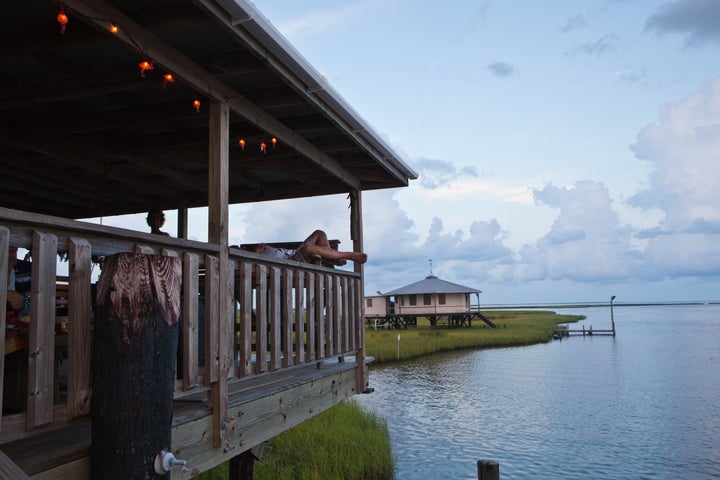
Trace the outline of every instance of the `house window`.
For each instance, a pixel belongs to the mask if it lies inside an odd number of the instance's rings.
[[[410,295],[409,296],[409,305],[413,306],[417,305],[417,296],[414,294]]]
[[[373,304],[373,300],[372,298],[368,298],[367,301],[367,308],[372,308]]]
[[[424,305],[431,305],[431,294],[424,294],[424,298],[423,301]]]
[[[446,294],[444,293],[439,293],[438,298],[438,303],[442,305],[445,305],[446,303]]]

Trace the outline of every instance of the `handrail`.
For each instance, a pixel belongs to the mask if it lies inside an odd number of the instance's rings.
[[[99,256],[131,252],[181,257],[183,281],[182,355],[178,362],[179,378],[175,385],[175,398],[201,394],[214,382],[220,369],[210,368],[204,360],[218,358],[220,326],[224,318],[232,323],[232,348],[227,348],[234,365],[228,376],[238,381],[297,365],[352,355],[362,347],[358,328],[362,328],[361,309],[361,275],[355,272],[272,258],[232,248],[228,251],[234,274],[230,280],[233,310],[223,315],[216,311],[218,302],[204,300],[204,295],[220,295],[213,283],[218,271],[219,245],[148,234],[118,228],[0,208],[0,253],[5,259],[11,246],[30,249],[33,255],[33,290],[30,329],[28,333],[28,393],[25,411],[3,416],[0,425],[0,443],[55,428],[74,418],[89,414],[91,385],[90,373],[92,336],[91,261]],[[54,363],[56,348],[54,300],[56,296],[55,270],[60,252],[68,260],[67,399],[57,399],[58,377]],[[1,332],[5,333],[4,311],[0,319]],[[4,343],[0,343],[0,363],[4,358]]]

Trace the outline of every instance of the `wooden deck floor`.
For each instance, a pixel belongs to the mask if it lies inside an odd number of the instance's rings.
[[[187,459],[190,472],[173,471],[173,478],[187,479],[255,446],[355,394],[357,368],[353,357],[342,360],[332,359],[318,364],[312,363],[238,380],[231,380],[228,385],[230,413],[221,447],[211,445],[212,417],[204,392],[174,400],[172,449],[177,458]],[[90,478],[90,456],[91,427],[89,417],[66,427],[1,445],[0,449],[15,463],[33,479],[71,478],[81,480]]]

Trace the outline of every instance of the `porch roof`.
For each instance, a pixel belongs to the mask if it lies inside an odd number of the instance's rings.
[[[333,194],[406,186],[416,174],[247,0],[72,0],[15,0],[5,10],[0,39],[0,168],[0,206],[71,218],[81,218],[143,212],[153,207],[168,209],[208,205],[208,105],[215,100],[230,105],[229,176],[230,204]],[[61,4],[69,20],[63,35],[56,20]],[[140,74],[140,62],[152,62],[155,67]],[[173,74],[174,82],[163,81],[165,73]],[[192,105],[195,99],[201,101],[198,113]],[[265,153],[260,150],[261,141],[267,145]],[[112,24],[120,30],[111,34]]]

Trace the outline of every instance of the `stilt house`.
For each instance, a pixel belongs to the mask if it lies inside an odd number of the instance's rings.
[[[237,479],[250,449],[366,388],[368,380],[364,350],[362,264],[350,271],[274,259],[228,247],[228,204],[339,194],[349,197],[352,250],[363,250],[362,191],[406,186],[415,174],[247,0],[25,0],[6,3],[0,35],[0,166],[0,272],[6,273],[12,246],[33,252],[27,326],[10,325],[4,308],[0,314],[0,365],[3,411],[0,421],[0,479],[121,478],[188,478],[228,460]],[[179,211],[179,239],[84,222],[78,219],[144,212],[152,208]],[[187,240],[187,209],[208,207],[208,242]],[[68,261],[68,278],[57,278],[58,256]],[[8,276],[0,274],[0,300],[6,304]],[[105,285],[93,285],[92,269],[102,267]]]

